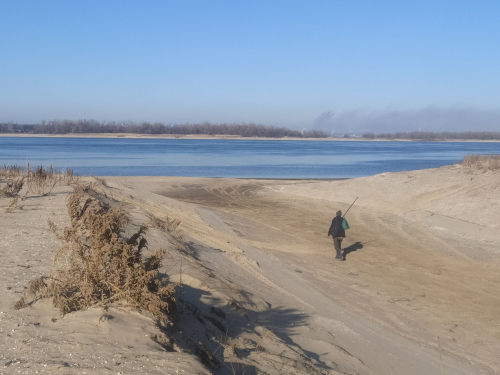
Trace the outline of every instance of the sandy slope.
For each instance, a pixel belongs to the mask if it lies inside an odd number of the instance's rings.
[[[181,372],[190,373],[206,373],[199,361],[191,355],[180,353],[166,353],[162,346],[151,340],[151,336],[160,333],[150,318],[120,307],[111,308],[109,314],[113,318],[103,322],[99,320],[103,313],[102,308],[69,314],[62,318],[58,310],[52,307],[50,301],[37,301],[30,307],[15,311],[12,306],[24,293],[28,282],[36,277],[49,275],[53,266],[54,256],[60,245],[46,222],[51,219],[61,230],[70,223],[65,204],[65,198],[73,189],[69,187],[57,187],[48,197],[30,196],[19,204],[23,207],[7,214],[3,208],[11,199],[0,198],[0,374],[22,373],[27,374],[80,374],[153,373],[160,374]]]
[[[494,368],[500,360],[499,297],[499,196],[495,193],[500,183],[498,173],[466,173],[458,166],[430,170],[382,175],[367,178],[332,182],[300,181],[295,182],[173,178],[167,179],[126,178],[118,181],[135,189],[146,189],[155,193],[195,204],[193,208],[213,231],[199,233],[196,240],[208,242],[215,247],[222,245],[209,242],[220,235],[260,265],[259,272],[298,299],[296,303],[309,305],[309,311],[317,320],[328,319],[343,323],[345,318],[367,319],[377,327],[393,332],[410,339],[404,352],[413,353],[406,359],[396,350],[403,345],[396,340],[391,356],[407,363],[414,359],[415,373],[432,373],[424,366],[435,364],[440,371],[439,349],[466,358],[474,369]],[[345,263],[334,263],[331,241],[325,235],[333,212],[338,208],[345,208],[357,196],[361,197],[348,216],[352,228],[346,241],[349,253]],[[387,347],[380,353],[374,353],[374,349],[336,339],[332,343],[343,347],[378,373],[390,373],[387,363]],[[428,354],[415,354],[411,342],[432,349]],[[330,310],[346,308],[350,312],[338,313],[324,311],[324,304],[333,303]],[[201,226],[186,223],[184,229],[194,234]],[[393,373],[412,373],[408,367]],[[370,336],[370,341],[380,345],[379,339]],[[475,373],[468,368],[462,373]]]
[[[110,309],[112,319],[99,323],[102,310],[93,309],[60,318],[48,301],[37,302],[25,310],[15,311],[11,306],[30,278],[50,271],[52,257],[58,246],[45,221],[49,217],[63,227],[65,188],[48,197],[27,199],[25,208],[9,214],[1,212],[0,254],[2,278],[0,306],[0,349],[5,373],[51,369],[49,373],[114,373],[118,372],[167,373],[282,374],[496,374],[500,367],[500,230],[499,173],[466,173],[457,166],[407,173],[387,174],[345,181],[278,181],[184,178],[123,177],[107,178],[106,194],[123,203],[132,214],[131,226],[147,222],[149,215],[180,219],[186,248],[180,252],[171,247],[167,234],[153,229],[147,235],[151,250],[159,246],[170,249],[164,271],[184,284],[180,293],[178,331],[168,333],[175,341],[175,352],[167,352],[150,337],[163,335],[150,318],[118,306]],[[357,195],[359,199],[347,216],[351,229],[345,242],[346,262],[334,261],[332,240],[326,236],[333,212],[346,208]],[[206,353],[214,355],[212,363]]]

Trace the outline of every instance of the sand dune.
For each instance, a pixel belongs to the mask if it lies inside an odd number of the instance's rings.
[[[457,165],[438,169],[388,174],[343,181],[298,181],[144,177],[109,177],[100,189],[131,212],[131,227],[147,222],[150,216],[179,219],[185,245],[182,251],[174,250],[166,233],[152,228],[147,235],[150,250],[165,246],[169,253],[162,269],[175,281],[181,282],[177,330],[162,333],[148,316],[117,305],[107,311],[111,318],[100,322],[102,309],[91,309],[60,317],[47,299],[17,311],[11,307],[31,278],[50,272],[54,254],[59,245],[46,224],[49,217],[60,227],[68,224],[63,200],[71,189],[61,187],[49,196],[27,198],[22,209],[9,213],[1,211],[2,231],[0,239],[1,279],[0,322],[1,326],[0,351],[5,373],[106,373],[281,374],[496,374],[500,369],[500,230],[499,172],[469,173]],[[335,261],[332,240],[326,236],[333,213],[338,209],[345,210],[357,196],[358,200],[347,216],[351,228],[345,241],[346,262]],[[172,338],[173,351],[167,351],[163,340]],[[0,206],[7,206],[8,199],[0,199]]]

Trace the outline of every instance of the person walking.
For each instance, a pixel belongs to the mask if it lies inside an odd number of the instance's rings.
[[[336,212],[336,216],[333,218],[332,223],[330,227],[328,232],[328,236],[332,235],[334,245],[336,252],[336,257],[334,258],[341,260],[345,260],[345,255],[342,255],[342,250],[341,245],[342,241],[346,236],[345,229],[349,229],[348,223],[347,223],[346,219],[342,217],[342,213],[340,210]]]

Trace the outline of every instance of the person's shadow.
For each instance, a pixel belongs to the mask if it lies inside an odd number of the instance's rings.
[[[343,249],[343,260],[345,260],[347,255],[358,250],[363,248],[363,244],[359,241]]]

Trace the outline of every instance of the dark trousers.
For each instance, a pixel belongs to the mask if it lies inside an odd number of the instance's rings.
[[[341,257],[342,259],[342,253],[341,244],[344,237],[334,237],[333,240],[334,246],[337,253],[336,258],[340,259]]]

